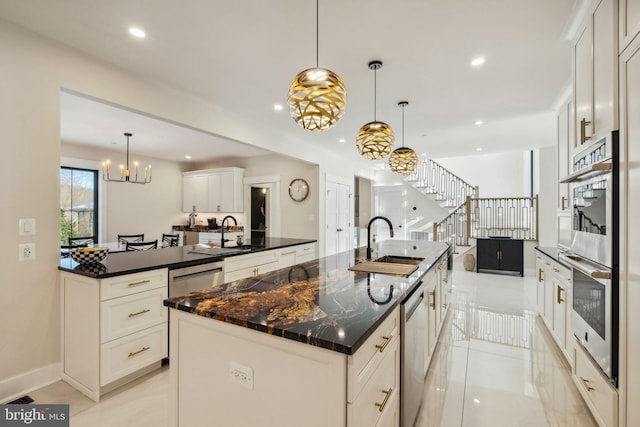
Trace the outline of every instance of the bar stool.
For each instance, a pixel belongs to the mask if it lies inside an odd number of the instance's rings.
[[[154,241],[143,242],[145,241],[136,242],[132,242],[126,241],[125,251],[140,251],[145,250],[156,249],[157,247],[158,240],[152,240]]]
[[[179,243],[179,235],[175,234],[164,234],[163,232],[162,239],[162,247],[177,247]]]

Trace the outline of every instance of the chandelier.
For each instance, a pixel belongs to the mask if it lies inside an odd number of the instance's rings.
[[[358,150],[361,155],[370,160],[375,160],[388,156],[394,144],[394,134],[392,128],[387,124],[383,122],[377,121],[376,114],[376,100],[377,92],[376,71],[382,67],[382,61],[373,61],[368,64],[369,69],[374,71],[374,121],[367,123],[361,127],[356,138],[356,145]]]
[[[292,118],[303,128],[312,131],[319,131],[327,129],[335,125],[345,112],[347,99],[346,89],[340,77],[330,70],[318,67],[319,35],[319,11],[318,0],[316,0],[316,67],[307,69],[296,75],[289,89],[288,96],[289,111]]]
[[[404,147],[404,110],[408,103],[407,101],[402,101],[397,104],[402,108],[402,147],[396,149],[390,154],[389,161],[390,169],[395,173],[401,175],[410,175],[416,170],[418,161],[417,153],[412,149],[408,147]]]
[[[112,178],[110,175],[111,163],[109,159],[102,163],[103,171],[103,180],[110,182],[126,182],[140,184],[146,184],[151,182],[152,172],[151,164],[150,166],[144,168],[142,180],[138,178],[139,170],[139,164],[136,160],[134,163],[134,169],[132,172],[129,167],[129,138],[133,135],[130,133],[124,133],[127,139],[126,158],[126,166],[121,164],[119,168],[120,173],[118,178]]]

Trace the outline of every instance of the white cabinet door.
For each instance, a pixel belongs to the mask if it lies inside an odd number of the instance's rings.
[[[553,279],[554,299],[553,330],[553,333],[556,340],[561,349],[565,351],[567,347],[566,338],[566,331],[567,315],[569,314],[567,311],[567,299],[568,289],[554,275]]]
[[[591,22],[583,30],[578,39],[574,47],[574,95],[575,117],[575,139],[574,146],[579,147],[591,138],[592,132],[591,121],[592,123],[593,81],[593,76],[592,72],[593,68],[592,61],[593,36]]]
[[[625,49],[634,38],[636,36],[640,33],[640,0],[620,0],[619,3],[620,12],[619,31],[619,48],[620,54]]]
[[[198,211],[206,212],[209,211],[209,197],[208,193],[209,189],[209,179],[207,175],[185,175],[183,178],[183,212],[191,212],[194,205]]]
[[[569,175],[570,167],[569,169],[571,145],[569,132],[570,128],[571,104],[565,104],[558,113],[557,122],[557,128],[558,132],[557,139],[558,165],[558,176],[559,180]],[[558,183],[558,197],[557,208],[561,210],[569,210],[569,184],[565,183]]]
[[[616,27],[618,15],[615,11],[614,0],[602,0],[593,14],[593,115],[592,131],[594,135],[602,136],[618,128],[618,100],[617,91],[618,87],[617,68],[618,60],[617,35],[614,31]]]

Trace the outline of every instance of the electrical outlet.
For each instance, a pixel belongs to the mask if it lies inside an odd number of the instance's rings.
[[[230,380],[234,382],[238,383],[247,388],[253,391],[253,368],[242,365],[236,362],[231,361],[229,370]]]
[[[28,261],[35,260],[36,256],[36,248],[35,243],[28,243],[24,244],[19,244],[19,252],[18,257],[19,261]]]

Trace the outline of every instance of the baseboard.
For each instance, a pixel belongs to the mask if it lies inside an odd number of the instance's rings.
[[[55,363],[0,381],[0,403],[10,402],[35,390],[55,382],[61,379],[61,363]]]

